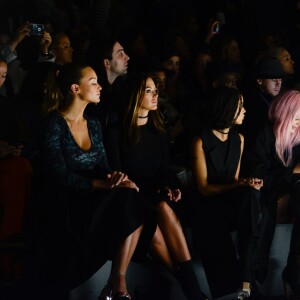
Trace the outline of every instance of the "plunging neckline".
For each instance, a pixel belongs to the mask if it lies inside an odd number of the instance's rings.
[[[67,125],[68,132],[70,133],[71,137],[77,148],[84,152],[90,152],[93,146],[93,142],[91,137],[90,134],[90,129],[88,119],[84,116],[85,121],[87,122],[87,128],[90,141],[90,147],[88,149],[84,149],[79,145],[74,136],[66,119],[62,114],[61,116],[64,120],[66,127]]]

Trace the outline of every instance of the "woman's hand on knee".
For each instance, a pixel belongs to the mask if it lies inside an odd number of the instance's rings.
[[[114,187],[116,188],[120,187],[124,187],[134,189],[138,191],[139,193],[139,189],[137,185],[132,181],[128,179],[127,180],[123,180],[121,183]]]
[[[122,181],[126,181],[128,178],[128,177],[125,173],[118,171],[112,171],[111,173],[107,174],[107,177],[111,186],[111,188],[113,188],[119,185]]]

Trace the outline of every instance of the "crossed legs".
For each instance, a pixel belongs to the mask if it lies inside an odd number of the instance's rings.
[[[113,295],[118,292],[127,293],[126,278],[125,278],[128,267],[132,257],[135,250],[140,236],[143,228],[143,225],[138,228],[123,241],[112,263],[111,271],[109,279],[109,284]]]

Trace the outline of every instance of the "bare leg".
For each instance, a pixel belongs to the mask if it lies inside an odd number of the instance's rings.
[[[137,245],[140,236],[143,228],[143,226],[138,227],[131,235],[129,235],[121,245],[119,250],[113,261],[110,278],[111,281],[113,294],[117,292],[127,292],[126,281],[125,277],[127,269]]]
[[[157,225],[157,228],[153,237],[151,244],[151,253],[153,257],[167,268],[170,272],[175,273],[177,268],[172,258],[165,242],[165,240],[159,227]]]
[[[181,262],[191,260],[191,257],[186,240],[182,227],[178,218],[170,206],[165,202],[163,201],[158,204],[157,210],[158,208],[158,223],[168,248],[173,257],[176,262]]]
[[[160,228],[167,247],[172,256],[173,259],[176,263],[176,276],[179,282],[184,293],[189,300],[200,300],[207,299],[207,297],[202,291],[193,267],[191,257],[184,233],[182,227],[178,218],[170,206],[166,202],[162,201],[157,205],[158,213],[158,224]]]

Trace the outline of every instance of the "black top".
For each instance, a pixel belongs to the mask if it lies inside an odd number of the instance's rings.
[[[122,119],[124,111],[126,107],[126,98],[129,82],[126,76],[118,76],[111,85],[107,80],[106,74],[100,83],[102,87],[101,96],[101,105],[87,105],[86,112],[90,115],[94,115],[100,120],[104,137],[106,136],[106,128],[119,124]]]
[[[241,127],[241,131],[245,137],[245,147],[248,149],[252,147],[256,140],[258,131],[263,127],[265,123],[268,119],[268,113],[269,107],[274,98],[274,97],[268,94],[261,92],[258,87],[254,87],[251,89],[245,90],[243,94],[245,102],[244,103],[245,111],[246,109],[245,119]]]
[[[136,144],[127,144],[124,142],[124,138],[120,129],[116,128],[110,130],[108,136],[108,142],[107,153],[110,164],[115,169],[121,169],[142,189],[152,190],[165,186],[172,186],[173,183],[170,168],[169,143],[167,134],[160,133],[150,125],[148,124],[139,127],[140,131],[140,141]]]
[[[228,139],[224,143],[214,135],[211,129],[206,128],[201,131],[200,136],[203,142],[203,149],[205,153],[206,162],[207,166],[207,177],[209,183],[222,184],[233,183],[234,179],[237,169],[241,153],[240,148],[241,140],[238,132],[233,129],[229,131]]]

